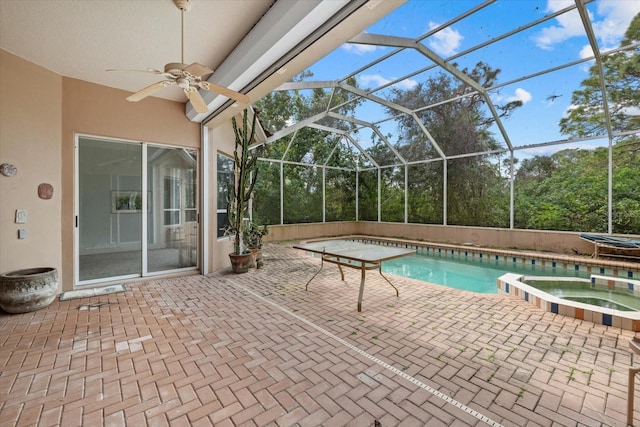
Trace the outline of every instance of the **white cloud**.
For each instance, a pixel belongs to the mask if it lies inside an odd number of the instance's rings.
[[[555,18],[558,25],[543,28],[538,35],[534,36],[534,40],[537,46],[543,49],[548,50],[552,49],[554,45],[573,37],[584,35],[584,28],[579,14],[576,9]],[[547,11],[552,13],[571,5],[575,2],[568,0],[556,1],[548,0]]]
[[[353,53],[357,55],[361,55],[372,52],[376,50],[377,46],[361,44],[346,43],[342,45],[342,49],[349,53]]]
[[[523,105],[527,103],[532,99],[532,95],[527,91],[524,89],[520,88],[516,88],[515,93],[513,96],[507,98],[508,103],[509,102],[518,101],[522,101]]]
[[[579,58],[582,59],[593,57],[594,54],[591,45],[586,45],[580,50],[579,54]]]
[[[452,29],[451,27],[447,27],[437,32],[428,38],[428,43],[429,47],[442,56],[450,56],[456,53],[459,48],[464,37],[457,31]],[[432,29],[436,28],[440,25],[431,21],[428,28]]]
[[[358,80],[360,84],[364,87],[377,87],[388,84],[396,79],[388,79],[378,74],[370,74],[368,75],[364,75],[358,76]],[[393,86],[400,87],[404,89],[411,89],[418,83],[414,80],[409,79],[405,79],[393,85]]]
[[[523,105],[532,100],[533,96],[528,92],[526,90],[519,87],[514,92],[513,96],[504,96],[498,92],[494,92],[491,96],[491,100],[496,104],[504,102],[522,101]]]
[[[633,106],[635,107],[631,107],[623,108],[621,111],[622,113],[627,115],[630,116],[640,116],[640,107],[637,107]]]
[[[604,46],[617,46],[634,16],[640,12],[640,1],[601,1],[597,3],[598,18],[594,18],[590,11],[589,16],[596,36],[600,44]],[[577,10],[573,10],[555,18],[557,25],[543,28],[533,39],[538,47],[549,51],[556,44],[576,36],[584,36],[585,32]],[[573,0],[547,0],[546,12],[552,13],[575,4]],[[585,54],[585,48],[580,53]]]
[[[599,1],[597,4],[597,10],[600,15],[604,16],[603,20],[593,23],[594,31],[599,39],[605,44],[617,47],[620,39],[629,26],[631,21],[640,11],[640,2],[636,1]]]
[[[391,81],[387,79],[378,74],[373,74],[371,75],[364,75],[358,76],[358,80],[363,86],[368,87],[375,87],[380,86],[386,84]]]

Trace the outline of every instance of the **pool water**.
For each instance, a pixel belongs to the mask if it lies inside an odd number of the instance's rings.
[[[589,281],[566,281],[544,280],[536,280],[529,277],[525,279],[526,284],[541,290],[551,295],[564,299],[616,310],[625,311],[640,311],[640,299],[629,293],[624,291],[607,289],[602,286],[593,287]]]
[[[550,266],[530,265],[524,265],[520,263],[507,263],[497,260],[467,260],[448,254],[417,254],[383,262],[382,267],[383,272],[425,281],[472,292],[493,294],[497,293],[497,279],[507,272],[523,274],[529,276],[552,276],[589,278],[588,274],[583,272],[568,271],[562,268],[554,268]]]

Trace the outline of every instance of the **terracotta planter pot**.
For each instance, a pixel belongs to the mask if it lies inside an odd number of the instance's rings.
[[[229,256],[233,272],[238,274],[239,273],[245,273],[249,270],[253,256],[251,252],[244,254],[236,254],[230,253]]]
[[[49,306],[56,296],[59,282],[57,269],[48,267],[46,268],[38,268],[18,270],[5,273],[0,276],[0,308],[9,313],[25,313],[41,309]]]

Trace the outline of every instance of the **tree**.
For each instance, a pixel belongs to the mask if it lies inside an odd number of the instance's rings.
[[[602,67],[607,95],[613,133],[631,131],[637,131],[640,127],[640,112],[637,108],[640,104],[640,48],[636,47],[632,49],[602,55]],[[606,121],[598,67],[595,65],[590,68],[590,76],[581,82],[582,88],[572,93],[572,107],[569,111],[567,117],[562,118],[560,122],[560,129],[562,133],[574,137],[582,137],[606,134]],[[625,33],[625,37],[621,43],[621,48],[640,42],[640,13],[633,20]],[[617,142],[632,140],[638,141],[638,136],[628,135],[617,138]]]
[[[549,156],[538,156],[523,161],[516,175],[515,198],[515,224],[517,228],[590,232],[607,232],[608,148],[599,148],[594,150],[574,149],[566,149]],[[628,153],[623,145],[614,146],[614,157],[617,161],[613,173],[613,228],[616,233],[636,234],[640,232],[640,196],[638,192],[640,185],[640,155],[636,153]]]
[[[464,83],[442,73],[407,90],[392,87],[390,101],[415,111],[419,119],[432,136],[434,141],[447,156],[484,152],[501,148],[489,130],[496,118],[486,114],[486,99]],[[508,182],[501,176],[500,169],[491,155],[479,155],[459,158],[448,163],[447,190],[448,224],[488,226],[508,226]],[[399,131],[395,148],[408,160],[425,160],[439,158],[438,152],[414,118],[409,115],[401,115],[396,118]],[[410,185],[409,200],[424,198],[425,193],[434,195],[436,205],[442,205],[442,167],[426,168],[419,185],[414,179],[418,177],[414,173]],[[501,71],[481,62],[470,70],[465,68],[461,71],[484,87],[492,87]],[[522,101],[514,101],[496,107],[500,118],[506,119],[514,110],[522,105]],[[429,218],[414,213],[420,206],[410,207],[410,217],[414,219]],[[387,113],[391,114],[396,111],[389,108]],[[435,105],[427,109],[422,109],[426,105]],[[433,218],[435,213],[429,213],[429,217]]]

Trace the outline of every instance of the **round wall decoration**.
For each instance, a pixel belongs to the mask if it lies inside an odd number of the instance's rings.
[[[4,163],[0,165],[0,174],[1,174],[5,176],[10,177],[14,176],[17,172],[17,169],[14,164]]]
[[[38,197],[44,200],[48,200],[52,198],[53,194],[53,186],[47,183],[43,183],[38,186]]]

